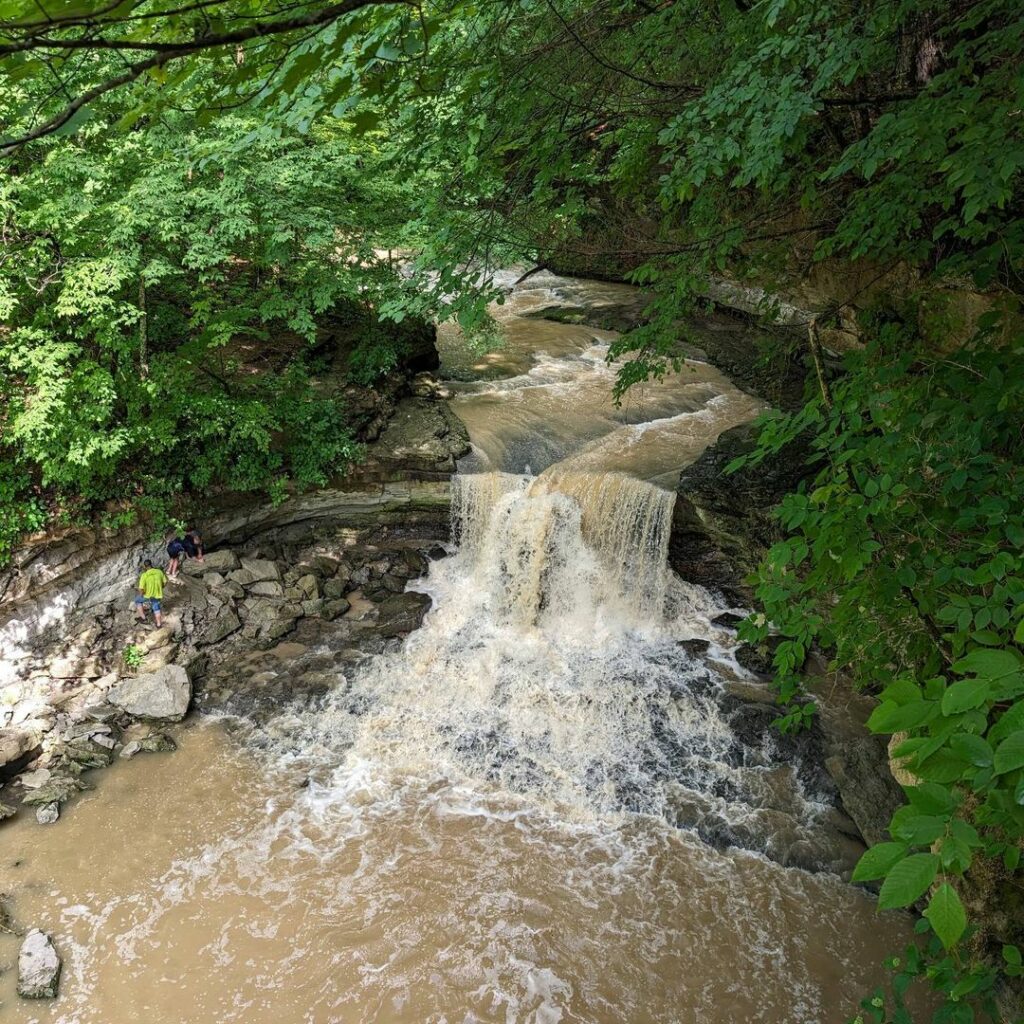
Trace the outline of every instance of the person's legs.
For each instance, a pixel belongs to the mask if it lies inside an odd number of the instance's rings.
[[[175,580],[177,576],[180,560],[180,555],[177,554],[171,557],[168,567],[167,575],[170,580]]]
[[[162,615],[161,602],[155,599],[151,601],[151,605],[154,617],[154,621],[157,628],[162,627]]]
[[[135,597],[134,602],[135,618],[139,621],[145,621],[144,598],[140,595]]]

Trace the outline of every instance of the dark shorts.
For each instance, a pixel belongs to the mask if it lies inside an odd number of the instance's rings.
[[[170,558],[181,558],[186,552],[185,544],[177,540],[170,543],[167,548],[167,552]]]
[[[143,607],[144,608],[151,608],[154,613],[159,613],[161,610],[161,600],[154,598],[145,598],[141,595],[135,596],[135,604]]]
[[[190,557],[197,557],[199,552],[199,548],[193,540],[189,538],[185,538],[182,543],[183,543],[186,554]]]

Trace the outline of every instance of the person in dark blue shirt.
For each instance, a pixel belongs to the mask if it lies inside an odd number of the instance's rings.
[[[182,536],[174,535],[167,545],[167,552],[169,557],[168,574],[168,579],[177,582],[180,565],[187,557],[192,557],[202,562],[204,558],[202,539],[198,531],[190,530]]]

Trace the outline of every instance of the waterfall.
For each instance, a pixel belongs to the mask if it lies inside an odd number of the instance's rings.
[[[453,482],[452,535],[478,584],[488,590],[498,617],[521,626],[582,626],[588,620],[617,618],[623,627],[659,624],[663,612],[668,578],[665,562],[675,494],[621,474],[579,473],[552,468],[536,478],[497,472],[457,476]]]

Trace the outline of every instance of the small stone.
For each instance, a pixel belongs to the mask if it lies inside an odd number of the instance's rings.
[[[226,581],[226,577],[218,572],[208,572],[203,575],[203,583],[210,588],[218,587]]]
[[[177,750],[177,745],[173,738],[165,733],[160,732],[150,733],[150,734],[138,741],[139,751],[144,752],[155,753],[172,752]]]
[[[345,582],[337,579],[328,579],[323,586],[323,591],[325,598],[331,599],[335,599],[343,597],[346,591],[346,586]]]
[[[50,936],[38,929],[31,929],[24,939],[19,954],[17,991],[21,997],[30,999],[53,998],[57,995],[61,970],[61,960]]]
[[[119,756],[124,759],[130,759],[137,755],[142,750],[140,741],[131,741],[123,747]]]
[[[17,813],[17,807],[0,802],[0,820],[3,820],[13,816]]]
[[[302,603],[303,614],[307,616],[320,616],[324,602],[320,598],[316,599],[304,600]]]
[[[317,578],[311,573],[303,576],[297,580],[296,585],[304,594],[307,599],[314,599],[320,596]]]
[[[245,596],[245,589],[239,584],[230,580],[226,580],[211,592],[225,601],[241,599]]]
[[[229,573],[227,579],[232,582],[242,587],[251,585],[256,579],[253,573],[245,569],[239,569]]]
[[[96,735],[92,737],[92,742],[101,746],[109,750],[113,750],[116,745],[116,741],[111,736],[105,735]]]
[[[38,807],[36,811],[36,819],[38,823],[43,825],[55,823],[59,819],[60,813],[60,805],[56,802],[52,802]]]

